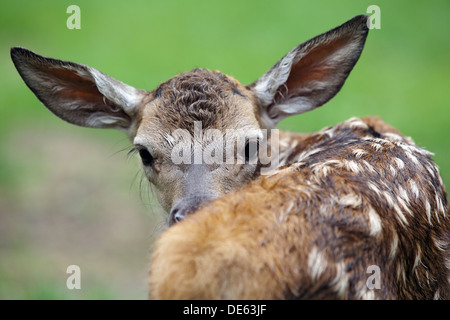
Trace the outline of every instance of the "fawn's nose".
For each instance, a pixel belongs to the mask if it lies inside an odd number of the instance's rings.
[[[203,205],[208,202],[213,198],[210,197],[192,197],[188,198],[180,199],[172,208],[170,212],[168,222],[169,226],[170,226],[183,220],[190,214],[197,210]]]
[[[169,225],[182,221],[189,213],[189,208],[173,207],[170,213],[169,220]]]

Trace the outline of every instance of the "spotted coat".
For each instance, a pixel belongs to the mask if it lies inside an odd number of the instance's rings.
[[[150,298],[202,299],[450,299],[449,282],[449,238],[450,222],[445,191],[438,169],[431,159],[431,153],[417,146],[407,138],[374,116],[361,119],[354,118],[316,133],[299,135],[286,133],[281,134],[281,167],[267,175],[259,178],[240,190],[217,200],[164,233],[157,242],[153,256],[150,277]]]

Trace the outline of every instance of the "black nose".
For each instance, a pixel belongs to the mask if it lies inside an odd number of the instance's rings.
[[[190,214],[194,212],[199,209],[202,205],[211,200],[211,197],[191,197],[189,198],[185,198],[178,201],[172,208],[170,212],[168,222],[169,226],[170,226],[183,220]]]

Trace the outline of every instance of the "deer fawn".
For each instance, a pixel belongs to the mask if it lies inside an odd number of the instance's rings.
[[[79,64],[42,57],[22,48],[12,48],[11,53],[15,65],[27,85],[53,114],[73,124],[89,127],[118,129],[126,133],[141,156],[144,172],[154,186],[160,203],[169,215],[169,228],[157,240],[153,254],[150,275],[150,297],[158,299],[315,299],[370,299],[449,298],[449,221],[445,190],[437,168],[426,151],[376,117],[353,119],[315,133],[303,134],[281,132],[274,141],[272,130],[265,136],[261,131],[274,128],[281,119],[317,108],[332,98],[340,89],[361,54],[368,31],[366,16],[357,16],[344,24],[295,47],[253,84],[245,86],[231,77],[216,71],[198,69],[178,75],[149,92],[133,88],[93,68]],[[254,150],[264,145],[271,150],[270,159],[278,158],[276,167],[261,175],[266,166]],[[205,141],[195,134],[204,129],[219,134]],[[224,161],[224,148],[234,161]],[[173,151],[177,147],[175,154],[185,160],[175,163]],[[206,156],[215,157],[213,162],[205,162]],[[372,270],[378,271],[375,278],[370,278]],[[173,134],[180,129],[189,134]]]

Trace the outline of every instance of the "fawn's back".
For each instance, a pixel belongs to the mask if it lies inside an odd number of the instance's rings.
[[[419,299],[449,299],[449,235],[450,225],[445,191],[437,168],[430,158],[430,153],[418,147],[377,118],[369,117],[361,120],[355,118],[313,134],[290,137],[291,150],[285,154],[287,161],[291,163],[255,180],[240,190],[215,201],[181,223],[167,230],[156,243],[150,274],[150,297],[158,299]],[[372,271],[378,272],[372,280]]]

